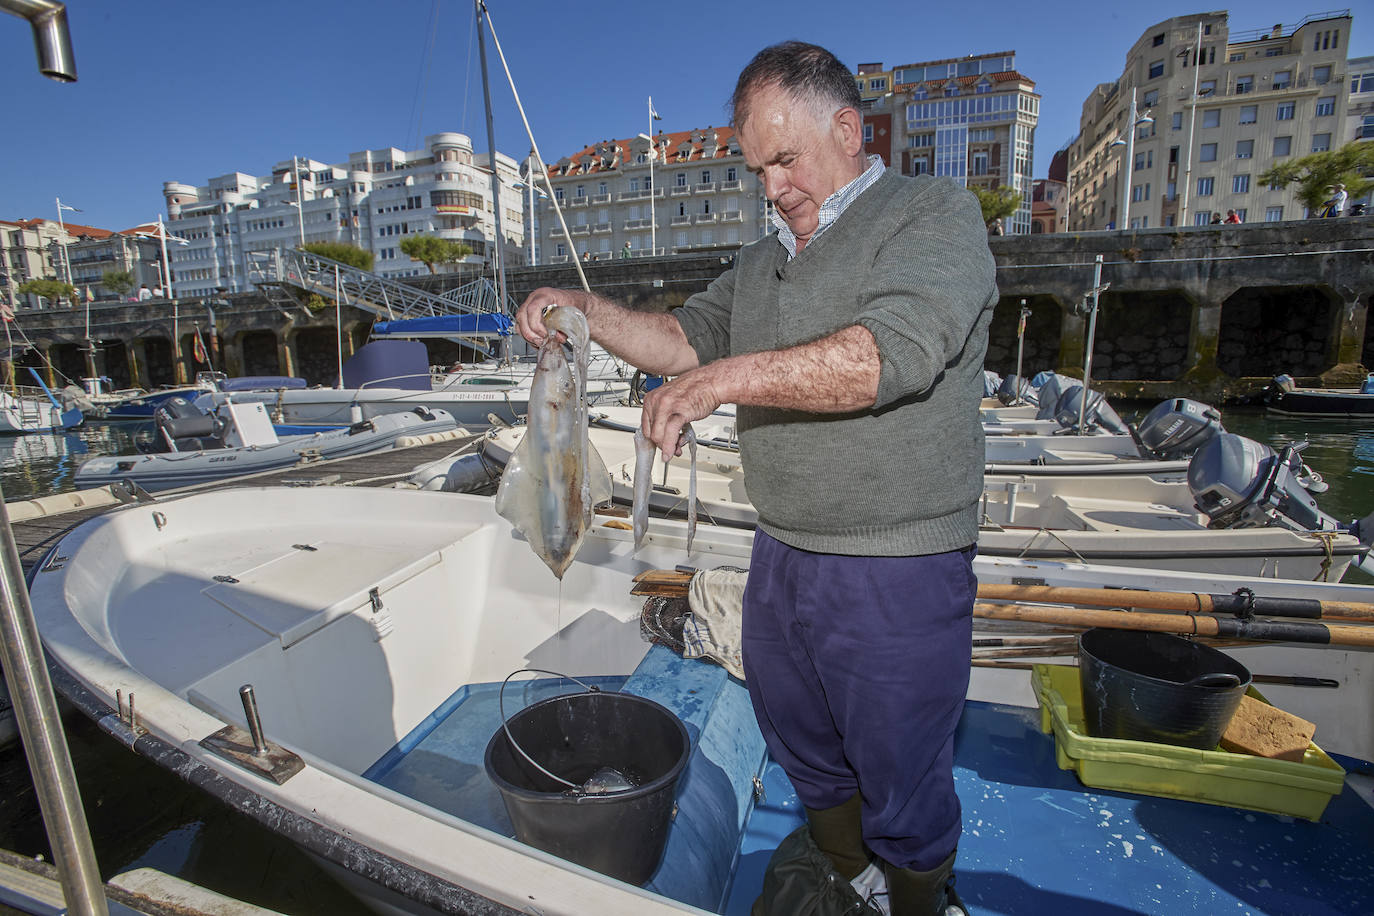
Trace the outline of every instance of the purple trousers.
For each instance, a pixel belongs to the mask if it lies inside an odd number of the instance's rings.
[[[814,809],[831,808],[862,792],[862,833],[870,850],[892,865],[923,871],[935,868],[955,850],[961,830],[960,807],[953,783],[953,743],[969,680],[975,578],[971,566],[976,547],[927,556],[875,557],[812,553],[787,546],[760,530],[756,534],[744,600],[742,653],[748,688],[769,751],[788,774],[804,806]]]

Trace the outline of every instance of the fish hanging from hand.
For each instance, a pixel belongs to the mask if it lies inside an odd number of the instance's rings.
[[[632,509],[632,522],[634,550],[639,551],[647,531],[649,506],[652,487],[652,470],[656,448],[640,429],[635,431],[634,438],[636,457]],[[688,511],[687,552],[691,553],[697,524],[696,473],[697,451],[697,439],[689,423],[682,430],[681,441],[688,446],[690,457],[690,468],[687,513]],[[667,465],[665,461],[664,472],[666,479]]]
[[[495,499],[495,510],[525,536],[532,549],[561,580],[593,522],[593,506],[611,499],[610,474],[589,440],[586,390],[589,332],[584,313],[570,307],[554,307],[544,316],[548,334],[540,348],[533,377],[525,432],[506,466]],[[558,331],[564,335],[566,343],[560,341]]]

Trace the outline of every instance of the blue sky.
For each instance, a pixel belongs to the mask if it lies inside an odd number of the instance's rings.
[[[18,18],[0,15],[0,75],[7,94],[0,218],[55,217],[54,197],[84,210],[71,220],[115,230],[151,220],[163,209],[161,186],[167,179],[202,185],[208,178],[236,170],[260,175],[293,153],[339,163],[352,151],[382,147],[417,148],[427,134],[454,129],[471,135],[477,150],[487,149],[472,4],[458,0],[256,2],[68,0],[79,82],[62,86],[38,75],[29,26]],[[1043,177],[1053,153],[1075,135],[1083,99],[1095,84],[1118,78],[1129,46],[1152,24],[1207,7],[1176,3],[1124,4],[1070,0],[1030,3],[794,2],[596,3],[490,0],[491,15],[542,153],[549,162],[596,141],[646,131],[646,97],[652,95],[667,131],[724,124],[724,102],[740,69],[761,46],[794,37],[823,44],[850,67],[870,61],[893,65],[1011,49],[1043,97],[1033,173]],[[530,149],[493,48],[488,44],[498,149],[519,159]],[[1268,0],[1252,0],[1232,11],[1232,30],[1261,29],[1324,10]],[[1357,11],[1347,56],[1374,54],[1369,23]]]

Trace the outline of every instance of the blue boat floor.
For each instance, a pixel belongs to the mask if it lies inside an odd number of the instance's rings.
[[[955,779],[963,810],[963,833],[956,867],[957,885],[972,914],[1106,914],[1374,914],[1374,811],[1349,785],[1329,804],[1320,822],[1198,803],[1087,788],[1056,764],[1053,737],[1040,732],[1037,710],[970,701],[957,736]],[[364,774],[379,784],[507,836],[513,835],[500,795],[483,770],[485,744],[500,725],[496,683],[465,686]],[[724,914],[744,916],[761,888],[764,870],[777,842],[802,823],[801,808],[784,773],[769,760],[763,769],[763,796],[750,815]],[[507,687],[506,714],[540,699],[579,688],[569,682],[547,680]],[[619,689],[625,677],[594,679],[602,689]]]

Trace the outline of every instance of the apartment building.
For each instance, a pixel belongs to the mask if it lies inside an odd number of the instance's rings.
[[[40,304],[38,296],[18,294],[17,287],[27,281],[37,279],[68,280],[66,256],[77,250],[76,246],[85,242],[106,240],[115,234],[108,230],[67,222],[65,227],[56,220],[36,218],[19,220],[0,220],[0,261],[5,277],[3,284],[4,303],[15,309],[38,308]],[[76,280],[75,270],[71,279]]]
[[[693,130],[598,142],[548,165],[549,181],[569,227],[566,238],[550,200],[539,201],[537,210],[539,263],[563,263],[574,257],[590,261],[738,247],[772,232],[769,216],[771,209],[758,179],[747,170],[733,128],[709,127]]]
[[[1346,112],[1346,127],[1340,142],[1347,143],[1356,140],[1374,139],[1374,56],[1348,59],[1349,95]]]
[[[1312,15],[1298,23],[1232,33],[1226,11],[1177,16],[1148,28],[1128,51],[1123,72],[1115,82],[1099,84],[1083,103],[1079,134],[1070,148],[1070,231],[1207,224],[1233,210],[1246,222],[1294,219],[1307,215],[1292,186],[1277,190],[1256,180],[1277,161],[1335,148],[1344,138],[1347,106],[1345,51],[1353,21],[1348,11]],[[1129,123],[1132,98],[1136,106],[1135,124]]]
[[[1035,129],[1038,123],[1040,100],[1034,82],[1017,71],[1014,50],[915,63],[887,69],[880,63],[859,64],[855,77],[864,106],[865,148],[908,175],[929,174],[950,178],[965,186],[989,190],[1006,185],[1021,195],[1021,206],[1006,223],[1008,233],[1032,232],[1032,175]]]
[[[65,255],[70,267],[72,282],[77,288],[79,295],[91,301],[109,301],[119,299],[119,294],[105,287],[102,279],[107,272],[127,272],[132,276],[134,292],[143,286],[159,294],[163,285],[163,273],[156,224],[148,224],[98,237],[87,236],[67,245]]]
[[[315,242],[346,242],[374,252],[376,273],[394,278],[427,274],[427,267],[406,257],[398,245],[407,235],[426,234],[459,241],[472,249],[468,263],[488,263],[493,256],[498,212],[506,264],[524,264],[523,201],[517,161],[498,152],[494,158],[500,191],[494,206],[491,191],[492,155],[474,153],[469,136],[449,131],[427,137],[424,148],[408,152],[391,147],[351,153],[347,162],[332,164],[299,156],[277,162],[266,177],[237,172],[213,178],[200,188],[174,181],[164,183],[174,289],[176,296],[207,296],[222,288],[232,292],[248,290],[247,258],[250,253]]]

